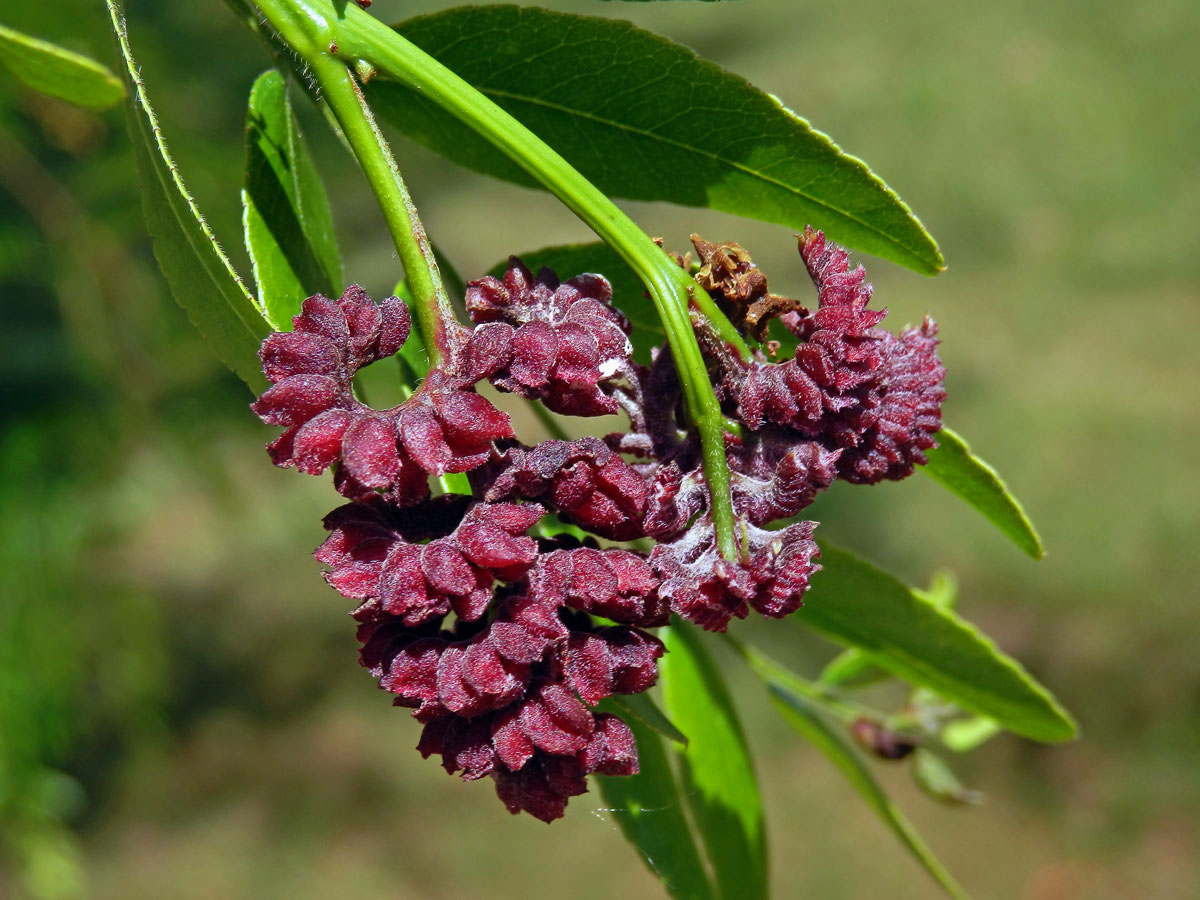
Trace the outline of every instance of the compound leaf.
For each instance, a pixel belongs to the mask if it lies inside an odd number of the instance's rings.
[[[832,762],[915,858],[943,888],[950,897],[965,900],[967,895],[920,837],[913,826],[887,795],[867,765],[861,754],[839,728],[827,720],[818,707],[806,698],[773,681],[767,684],[773,703],[790,726],[812,744]]]
[[[682,746],[686,746],[688,742],[686,735],[673,723],[646,692],[626,695],[615,695],[612,700],[622,711],[639,720],[661,735]]]

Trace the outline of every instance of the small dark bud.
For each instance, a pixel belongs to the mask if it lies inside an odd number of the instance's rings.
[[[905,758],[917,749],[918,743],[915,739],[890,729],[878,722],[861,716],[852,723],[851,732],[856,741],[865,749],[881,759],[892,761]]]

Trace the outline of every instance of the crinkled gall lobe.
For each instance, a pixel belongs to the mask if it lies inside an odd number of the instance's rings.
[[[308,474],[318,474],[338,463],[335,484],[350,499],[364,499],[379,491],[388,491],[400,505],[416,504],[428,496],[428,475],[468,471],[487,462],[495,441],[513,436],[508,416],[472,390],[474,379],[434,369],[414,396],[393,410],[374,410],[353,396],[353,378],[362,367],[395,354],[408,337],[411,317],[405,304],[394,296],[377,305],[358,285],[351,285],[338,302],[317,294],[303,301],[301,313],[293,319],[294,331],[268,335],[260,351],[265,373],[273,385],[251,407],[264,421],[287,429],[267,447],[274,463],[282,467],[295,467]]]
[[[644,627],[655,627],[667,624],[670,610],[659,592],[659,580],[643,556],[627,550],[582,548],[555,550],[541,557],[529,577],[529,595],[547,604],[566,606],[622,623]]]
[[[941,427],[941,407],[946,395],[943,385],[944,369],[936,354],[936,325],[927,317],[920,328],[904,330],[898,338],[889,335],[885,343],[885,359],[881,369],[881,387],[876,396],[874,405],[846,414],[862,432],[858,442],[844,450],[838,463],[841,477],[854,483],[871,484],[883,479],[899,480],[911,474],[915,465],[927,463],[924,451],[937,446],[934,436]]]
[[[924,462],[924,450],[934,446],[933,436],[940,427],[944,371],[936,355],[936,327],[928,318],[920,329],[907,330],[897,337],[878,326],[887,311],[868,309],[872,291],[861,266],[851,269],[846,251],[826,241],[823,234],[808,227],[800,239],[800,252],[818,292],[819,307],[811,316],[789,311],[781,319],[801,340],[792,359],[775,365],[754,361],[726,379],[725,390],[736,397],[737,415],[755,431],[768,422],[842,452],[837,464],[840,476],[855,483],[872,483],[884,478],[899,479],[911,474],[913,465]]]
[[[612,540],[632,540],[644,535],[641,523],[645,511],[647,492],[645,481],[637,471],[597,438],[589,437],[573,441],[549,440],[530,449],[514,448],[506,452],[504,462],[485,495],[490,499],[520,498],[539,501],[568,521]]]
[[[497,388],[543,402],[550,410],[567,415],[591,416],[617,413],[618,403],[601,389],[608,382],[627,373],[631,366],[630,324],[611,304],[611,284],[600,275],[584,274],[561,283],[552,271],[544,268],[536,277],[514,256],[502,280],[489,276],[470,283],[466,296],[467,310],[478,327],[470,343],[486,343],[487,350],[468,350],[473,358],[486,359],[474,371],[487,371],[487,376]],[[507,347],[507,358],[501,365],[502,349]]]
[[[651,553],[649,561],[656,574],[662,579],[660,590],[674,612],[709,631],[724,632],[732,618],[745,618],[751,608],[769,618],[782,618],[796,611],[801,605],[811,577],[821,567],[814,562],[820,553],[812,537],[816,522],[800,522],[778,531],[766,531],[742,522],[737,527],[744,552],[741,559],[731,562],[721,557],[711,522],[705,517],[672,542],[658,544]]]
[[[377,601],[379,609],[415,627],[453,612],[462,621],[474,621],[488,611],[495,581],[516,581],[537,560],[537,542],[524,534],[544,513],[539,505],[475,504],[461,512],[467,498],[453,495],[431,500],[411,512],[397,510],[380,500],[348,504],[331,513],[324,521],[331,534],[314,555],[331,568],[325,579],[346,598],[361,601]],[[413,521],[427,529],[442,525],[438,531],[413,532]],[[416,541],[422,537],[432,538],[421,544]]]
[[[838,463],[843,451],[829,451],[814,441],[793,441],[779,456],[772,468],[769,463],[771,454],[764,451],[763,442],[755,441],[745,454],[739,452],[740,448],[731,449],[731,488],[735,510],[753,525],[761,526],[797,515],[812,502],[820,491],[827,489],[838,475]]]
[[[615,716],[594,713],[590,706],[613,694],[643,692],[655,682],[663,645],[650,635],[628,626],[597,628],[576,615],[561,613],[544,593],[538,598],[514,593],[499,601],[493,622],[458,623],[452,631],[425,634],[375,609],[359,610],[363,662],[379,680],[381,688],[396,694],[395,704],[411,708],[425,727],[418,748],[426,756],[439,754],[447,771],[470,781],[491,775],[501,799],[513,814],[524,810],[548,822],[562,815],[569,797],[585,792],[587,773],[634,774],[637,770],[636,748],[627,726]]]

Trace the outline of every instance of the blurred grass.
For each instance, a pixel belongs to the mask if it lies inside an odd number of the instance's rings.
[[[1200,581],[1193,557],[1200,510],[1197,332],[1200,328],[1199,7],[1178,1],[973,5],[931,2],[591,4],[562,0],[557,8],[621,16],[685,42],[779,96],[891,182],[941,241],[950,270],[932,281],[869,258],[866,264],[895,326],[932,311],[941,326],[949,378],[947,417],[1007,478],[1043,531],[1050,557],[1035,565],[927,478],[865,490],[840,485],[812,508],[825,533],[922,584],[941,565],[960,574],[963,609],[1055,690],[1083,722],[1083,741],[1050,750],[1002,737],[962,764],[971,784],[990,795],[980,811],[933,809],[895,771],[887,781],[959,878],[980,898],[1176,898],[1200,896],[1200,654]],[[270,468],[243,388],[219,369],[167,295],[152,265],[120,112],[96,116],[27,93],[5,74],[0,82],[0,458],[4,595],[0,602],[0,813],[5,829],[0,881],[16,897],[659,897],[658,889],[587,795],[555,826],[509,817],[485,785],[462,785],[413,752],[417,727],[359,672],[346,611],[306,555],[335,496],[325,483]],[[266,59],[217,0],[185,5],[132,0],[128,7],[135,50],[186,180],[244,272],[237,194],[245,95]],[[777,896],[927,898],[933,889],[829,768],[774,720],[757,686],[731,666],[767,791]],[[464,173],[401,141],[397,148],[432,234],[463,274],[479,274],[511,252],[588,238],[584,228],[548,198]],[[306,109],[306,125],[331,188],[349,275],[382,296],[398,275],[393,249],[354,167]],[[691,231],[748,245],[778,290],[807,290],[787,232],[713,213],[632,203],[634,218],[681,249]],[[5,8],[4,23],[111,60],[102,7],[82,0]],[[742,630],[809,671],[825,652],[791,625],[747,623]],[[377,0],[371,11],[386,20],[451,4]]]

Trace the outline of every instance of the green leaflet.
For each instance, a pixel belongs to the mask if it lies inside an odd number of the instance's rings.
[[[908,820],[889,798],[871,772],[861,754],[839,728],[827,720],[817,706],[806,698],[773,681],[768,681],[768,687],[773,703],[787,722],[832,762],[912,854],[943,888],[949,896],[965,900],[966,894],[923,841]]]
[[[290,330],[292,316],[299,313],[302,300],[318,292],[336,299],[344,286],[340,256],[327,194],[300,132],[287,93],[287,81],[278,70],[269,70],[258,77],[251,90],[247,115],[245,180],[242,192],[244,236],[253,266],[261,303],[274,330]]]
[[[129,46],[128,36],[119,0],[106,0],[134,100],[128,111],[128,123],[142,191],[145,214],[156,257],[177,301],[219,358],[257,394],[266,386],[256,351],[271,328],[220,247],[187,190],[168,151]]]
[[[958,598],[958,583],[957,576],[949,570],[938,570],[933,574],[929,587],[925,589],[915,587],[911,588],[914,593],[923,600],[937,607],[951,610],[955,608]]]
[[[979,511],[1022,550],[1035,559],[1043,558],[1044,549],[1038,533],[1019,502],[1011,493],[996,471],[986,462],[972,454],[966,440],[948,428],[942,428],[935,436],[939,446],[927,452],[928,464],[919,468]]]
[[[521,121],[609,196],[711,208],[800,229],[809,222],[825,230],[831,238],[930,275],[944,264],[935,242],[907,207],[864,163],[850,156],[768,94],[678,44],[624,22],[506,5],[458,8],[401,23],[399,31]],[[405,87],[377,77],[368,86],[368,95],[378,114],[430,148],[471,169],[531,187],[537,182],[467,127]]]
[[[651,871],[659,878],[670,895],[678,900],[716,900],[684,812],[683,799],[660,737],[639,718],[621,715],[634,733],[638,749],[639,773],[632,776],[610,777],[600,776],[595,779],[609,811],[630,843],[634,845]],[[624,711],[610,699],[602,702],[599,707],[603,711],[620,714]]]
[[[677,620],[660,634],[668,651],[659,664],[664,703],[671,720],[690,738],[686,749],[678,749],[685,792],[715,876],[718,896],[726,900],[756,900],[767,897],[766,850],[762,802],[748,749],[723,678],[701,640],[701,633],[693,626]]]
[[[983,795],[979,792],[966,788],[941,757],[922,747],[918,747],[912,755],[911,770],[915,782],[926,794],[940,802],[952,805],[977,805],[983,802]]]
[[[580,274],[591,273],[604,275],[612,285],[614,305],[624,313],[633,327],[632,339],[635,361],[649,365],[651,348],[665,343],[666,335],[660,319],[639,278],[611,247],[602,242],[547,247],[519,255],[522,260],[535,274],[543,267],[550,267],[563,281]],[[508,265],[506,261],[495,265],[488,274],[501,278]]]
[[[105,66],[93,60],[52,44],[0,25],[0,62],[7,66],[13,74],[28,86],[43,93],[95,110],[107,109],[121,102],[125,95],[124,86],[119,78]]]
[[[684,747],[689,743],[686,735],[680,731],[646,692],[626,695],[615,695],[611,700],[622,712],[634,717],[661,735]],[[622,716],[627,722],[629,716]]]
[[[918,597],[904,584],[851,553],[822,543],[821,570],[814,578],[804,606],[797,614],[801,621],[839,643],[859,647],[879,665],[915,685],[924,686],[970,711],[994,718],[1003,727],[1027,737],[1048,742],[1068,740],[1076,736],[1076,724],[1051,694],[974,626],[947,609],[940,608]]]
[[[947,723],[942,729],[939,737],[945,746],[955,752],[964,753],[975,749],[1002,731],[1001,726],[991,719],[986,717],[975,716],[965,719],[960,719]]]

